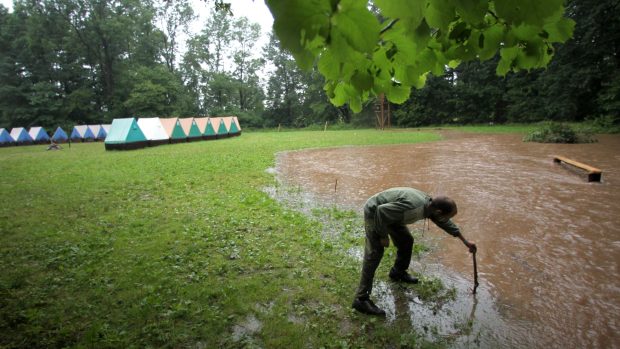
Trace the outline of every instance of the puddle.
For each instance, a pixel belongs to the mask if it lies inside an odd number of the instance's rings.
[[[233,328],[233,332],[232,337],[233,341],[238,342],[242,340],[246,340],[251,337],[262,329],[262,323],[252,314],[246,317],[243,321],[237,324]]]
[[[457,300],[446,304],[435,315],[430,305],[414,303],[415,293],[390,283],[377,282],[374,293],[379,298],[377,303],[388,311],[388,320],[417,328],[426,333],[453,338],[456,347],[594,347],[617,348],[620,342],[620,277],[618,267],[620,256],[620,136],[599,136],[599,143],[578,145],[523,143],[519,135],[479,135],[447,133],[445,141],[424,144],[320,149],[279,153],[274,173],[279,182],[269,193],[308,214],[318,206],[352,210],[360,214],[365,200],[376,192],[395,186],[412,186],[435,195],[448,195],[456,200],[460,212],[454,219],[466,236],[478,244],[479,293],[475,298],[470,294],[473,281],[471,256],[462,244],[433,225],[418,241],[433,246],[433,252],[412,263],[411,269],[440,278],[447,287],[456,287]],[[585,176],[552,163],[553,155],[562,155],[603,169],[602,183],[586,183]],[[349,252],[356,258],[361,257],[361,249]],[[422,230],[422,222],[417,222],[411,229]]]

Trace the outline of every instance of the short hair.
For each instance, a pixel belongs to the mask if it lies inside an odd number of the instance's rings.
[[[442,214],[447,214],[455,212],[457,212],[457,206],[455,202],[450,198],[446,196],[438,196],[431,199],[431,208],[436,209],[441,210]]]

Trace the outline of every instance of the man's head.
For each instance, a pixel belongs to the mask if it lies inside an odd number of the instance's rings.
[[[428,216],[436,219],[440,221],[444,221],[449,219],[455,216],[458,212],[456,204],[453,200],[448,197],[444,196],[438,196],[433,198],[432,198],[430,203],[428,207]]]

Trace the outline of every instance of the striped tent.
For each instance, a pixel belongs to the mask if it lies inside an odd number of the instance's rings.
[[[70,137],[72,141],[82,141],[80,142],[88,141],[92,141],[95,139],[95,135],[92,132],[87,125],[76,125],[73,129]]]
[[[233,121],[229,130],[229,133],[234,136],[239,136],[241,133],[241,129],[237,116],[233,116]]]
[[[221,118],[219,117],[211,117],[210,119],[210,123],[213,129],[213,134],[214,132],[213,138],[217,138],[217,139],[221,138],[226,137],[226,134],[222,135],[219,133],[221,128],[220,127],[221,123]]]
[[[209,118],[207,117],[198,117],[193,119],[195,120],[195,121],[202,138],[205,139],[205,137],[204,136],[207,125]]]
[[[111,124],[102,124],[101,126],[103,130],[102,132],[106,133],[104,135],[104,137],[105,137],[109,131],[111,126]]]
[[[138,119],[138,125],[144,134],[148,142],[148,146],[153,146],[170,143],[170,139],[161,123],[160,119],[155,117],[156,118],[142,118]]]
[[[100,125],[100,126],[99,130],[97,134],[95,134],[96,139],[104,141],[107,136],[107,132],[105,128],[104,129],[104,125]]]
[[[160,118],[160,121],[166,133],[170,139],[170,143],[186,142],[187,136],[182,127],[180,123],[178,118]]]
[[[111,125],[110,130],[104,142],[106,150],[127,150],[143,148],[148,144],[146,137],[138,125],[135,118],[125,118],[121,119],[114,119]]]
[[[88,127],[93,135],[95,141],[104,141],[106,137],[107,133],[105,133],[105,130],[102,134],[102,126],[100,125],[88,125]]]
[[[57,127],[51,139],[55,142],[58,143],[63,143],[68,141],[68,137],[66,133],[61,127]]]
[[[33,140],[25,129],[21,127],[16,127],[18,128],[13,128],[10,133],[10,135],[13,139],[17,145],[33,144]]]
[[[189,142],[193,141],[200,140],[202,139],[202,135],[193,117],[189,117],[191,118],[179,118],[179,121],[184,132],[187,136],[187,141]]]
[[[12,145],[15,143],[13,139],[7,130],[3,128],[0,128],[0,147],[3,147]]]
[[[224,123],[224,128],[226,131],[226,135],[227,137],[231,137],[232,135],[230,132],[232,121],[233,123],[233,118],[232,116],[228,116],[226,117],[221,117],[223,125]],[[221,128],[221,125],[220,126]]]
[[[40,144],[47,143],[51,140],[45,129],[41,127],[31,127],[29,131],[29,134],[32,139],[34,143]]]

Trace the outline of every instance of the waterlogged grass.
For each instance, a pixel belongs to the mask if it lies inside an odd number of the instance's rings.
[[[327,211],[333,219],[345,221],[343,231],[326,240],[317,219],[280,205],[262,190],[274,180],[264,169],[274,165],[274,153],[284,150],[349,145],[409,143],[438,140],[438,136],[428,132],[380,132],[372,130],[250,133],[232,139],[172,145],[125,152],[106,152],[101,143],[75,144],[60,151],[45,151],[45,146],[0,148],[0,270],[0,347],[83,347],[106,348],[182,347],[195,348],[240,347],[298,348],[303,347],[418,347],[426,344],[410,329],[396,329],[384,321],[357,314],[349,307],[359,278],[359,262],[345,253],[349,246],[362,246],[362,225],[351,212]]]

